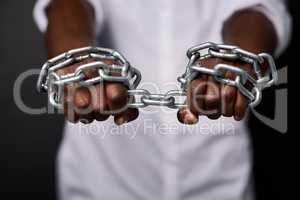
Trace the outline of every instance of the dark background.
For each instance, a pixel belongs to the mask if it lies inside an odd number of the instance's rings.
[[[63,125],[63,118],[59,115],[40,115],[36,116],[23,113],[16,106],[13,99],[13,84],[19,74],[30,68],[39,68],[46,58],[42,36],[33,22],[32,11],[35,0],[0,0],[0,87],[1,91],[0,100],[1,111],[0,132],[0,198],[13,200],[21,198],[35,200],[55,200],[55,156],[60,142]],[[252,117],[249,123],[253,138],[255,161],[254,169],[256,181],[257,198],[263,200],[269,199],[276,200],[298,199],[292,196],[293,191],[292,185],[299,187],[291,181],[295,180],[294,168],[296,148],[292,143],[291,135],[293,136],[291,123],[288,134],[282,135],[266,127]],[[278,66],[289,65],[289,85],[291,85],[291,68],[297,67],[294,61],[297,55],[296,46],[299,42],[299,24],[296,0],[290,1],[291,11],[294,17],[294,30],[293,39],[288,50],[278,61]],[[27,104],[36,107],[41,107],[46,100],[35,92],[36,77],[31,77],[26,80],[22,87],[22,97]],[[267,91],[265,96],[264,105],[272,99],[273,91]],[[262,110],[268,114],[272,113],[272,107],[268,106]]]

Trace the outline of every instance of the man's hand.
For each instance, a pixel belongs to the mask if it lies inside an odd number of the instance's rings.
[[[243,119],[245,115],[248,105],[248,101],[235,87],[218,83],[212,76],[204,75],[200,75],[192,81],[188,88],[187,101],[188,107],[183,109],[179,110],[178,114],[178,118],[180,122],[187,124],[193,124],[198,122],[198,115],[204,115],[211,119],[217,119],[221,116],[230,117],[234,117],[235,120],[239,121]],[[235,62],[230,62],[216,58],[212,58],[201,61],[201,65],[208,68],[212,68],[216,65],[220,63],[236,66],[241,68],[246,71],[251,75],[255,74],[254,73],[252,66],[247,64]],[[226,78],[233,80],[235,79],[235,74],[231,72],[226,72],[225,75]]]
[[[118,113],[113,115],[115,123],[118,125],[131,121],[137,118],[138,114],[138,110],[131,108],[127,109],[126,105],[128,101],[127,88],[123,85],[119,83],[112,83],[106,82],[86,87],[80,86],[77,84],[70,84],[65,86],[64,91],[64,113],[66,118],[71,122],[75,123],[79,121],[83,123],[90,123],[95,120],[100,121],[106,120],[109,116],[111,111]],[[95,61],[93,58],[89,60],[84,62],[78,63],[63,69],[58,70],[57,72],[59,75],[63,75],[73,73],[80,65]],[[92,78],[97,76],[97,70],[89,70],[85,72],[86,78]],[[107,60],[102,62],[108,62]]]
[[[127,104],[127,89],[122,85],[118,83],[112,83],[107,82],[87,87],[80,87],[76,84],[68,85],[64,88],[64,111],[66,118],[70,121],[75,123],[81,121],[85,123],[89,123],[95,120],[101,121],[106,120],[109,116],[109,112],[105,111],[119,111],[119,114],[114,114],[114,120],[116,124],[122,124],[134,120],[138,115],[138,111],[135,109],[128,109],[126,110],[124,106]],[[52,0],[47,10],[47,14],[49,23],[45,35],[45,39],[49,57],[53,57],[70,49],[79,48],[85,46],[90,46],[94,40],[96,31],[94,30],[95,14],[94,10],[88,1],[76,0]],[[82,62],[63,69],[56,72],[60,75],[68,74],[74,72],[79,65],[85,64]],[[97,76],[97,72],[92,70],[86,72],[87,79]],[[92,59],[85,62],[90,62],[95,61]]]
[[[204,75],[203,75],[193,80],[188,91],[188,108],[182,109],[178,112],[178,118],[180,122],[188,124],[194,124],[198,122],[198,115],[205,115],[212,119],[217,119],[221,116],[229,117],[233,116],[235,120],[240,120],[244,118],[249,103],[247,100],[235,87],[221,85],[215,81],[213,77]],[[223,38],[225,44],[238,46],[253,53],[258,53],[265,52],[271,54],[273,53],[277,45],[277,38],[275,30],[272,24],[264,14],[251,9],[245,9],[235,13],[224,23],[222,32]],[[210,59],[202,61],[202,65],[210,68],[219,63],[222,63],[240,67],[246,71],[251,75],[253,75],[252,66],[239,63],[226,62],[225,60],[215,59]],[[236,78],[231,72],[226,73],[226,77],[232,79]]]

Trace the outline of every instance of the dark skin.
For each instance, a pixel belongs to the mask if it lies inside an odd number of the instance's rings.
[[[79,0],[54,0],[48,8],[47,13],[49,22],[45,36],[45,37],[49,58],[73,48],[78,48],[92,45],[95,36],[94,33],[94,11],[92,8],[87,2]],[[110,116],[105,111],[119,110],[126,105],[127,89],[122,85],[118,83],[105,83],[87,87],[79,87],[76,85],[68,85],[65,89],[65,104],[64,109],[65,117],[71,122],[75,123],[79,121],[85,123],[89,123],[95,120],[101,121],[105,120]],[[119,125],[136,119],[138,115],[138,109],[128,109],[114,115],[114,122]],[[58,71],[59,74],[65,74],[73,72],[82,63],[78,63],[64,69]],[[86,75],[90,78],[97,75],[95,71],[89,70]],[[91,62],[95,60],[91,59],[86,62]],[[85,111],[87,108],[88,112]]]
[[[205,115],[211,119],[218,119],[220,116],[231,117],[238,121],[242,120],[245,116],[249,102],[247,100],[235,87],[222,85],[216,82],[212,76],[200,76],[191,82],[188,92],[188,109],[181,109],[178,113],[178,118],[180,122],[187,124],[194,124],[198,122],[199,115]],[[264,52],[273,54],[277,44],[277,39],[274,28],[269,20],[261,13],[250,10],[243,10],[236,13],[228,20],[225,23],[222,31],[224,43],[238,46],[253,53],[259,53]],[[254,74],[252,67],[250,65],[238,62],[232,62],[227,60],[217,59],[208,59],[201,63],[209,68],[214,67],[217,63],[222,63],[240,67],[253,76]],[[234,79],[235,77],[232,72],[227,72],[225,75],[226,78]],[[197,98],[197,94],[203,95],[203,97]]]
[[[89,123],[95,120],[101,121],[105,120],[110,116],[104,111],[111,111],[121,109],[120,113],[114,115],[114,122],[119,125],[132,121],[138,117],[138,109],[123,109],[127,102],[127,90],[122,84],[105,82],[88,87],[79,87],[76,85],[68,85],[65,89],[65,115],[68,120],[75,123],[81,121],[85,123]],[[49,57],[55,56],[70,49],[91,45],[95,37],[94,22],[94,10],[88,3],[83,0],[54,0],[48,8],[47,13],[49,21],[45,37]],[[217,119],[221,116],[232,117],[238,121],[244,118],[247,108],[248,102],[243,95],[238,92],[234,87],[222,85],[218,83],[210,76],[199,76],[190,84],[187,100],[189,107],[178,111],[178,118],[180,122],[187,124],[194,124],[198,122],[199,115],[205,115],[211,119]],[[274,28],[269,20],[262,14],[258,12],[250,10],[243,10],[236,13],[229,19],[224,24],[222,32],[224,43],[238,46],[254,53],[266,52],[272,54],[277,44],[277,39]],[[223,63],[238,66],[252,74],[254,74],[250,65],[218,59],[208,59],[201,63],[210,68],[219,63]],[[77,63],[65,69],[58,71],[59,75],[73,72],[81,63]],[[95,71],[89,71],[85,73],[89,77],[93,77],[97,75]],[[231,73],[227,72],[226,77],[231,79],[235,76]],[[85,62],[95,61],[93,58]]]

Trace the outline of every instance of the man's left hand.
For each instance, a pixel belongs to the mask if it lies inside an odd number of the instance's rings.
[[[178,117],[179,121],[185,124],[193,124],[197,123],[200,115],[204,115],[211,119],[217,119],[222,116],[229,117],[234,117],[234,119],[238,121],[242,120],[245,116],[248,106],[249,102],[247,98],[240,93],[237,88],[233,86],[225,85],[221,84],[214,79],[214,77],[206,75],[200,75],[190,83],[188,90],[187,99],[187,103],[188,107],[178,110]],[[217,64],[221,63],[234,66],[239,67],[248,72],[252,77],[254,73],[251,65],[243,63],[237,62],[231,62],[224,60],[216,58],[209,58],[201,61],[201,65],[208,68],[212,68]],[[235,74],[231,72],[226,72],[225,75],[226,78],[234,80],[235,78]]]

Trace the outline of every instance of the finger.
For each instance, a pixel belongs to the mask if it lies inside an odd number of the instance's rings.
[[[203,113],[209,117],[209,118],[214,119],[219,118],[220,114],[221,116],[220,105],[220,86],[219,84],[215,82],[214,78],[211,76],[209,76],[207,82],[206,92],[204,102],[205,112]]]
[[[92,99],[92,103],[93,117],[98,121],[102,121],[106,120],[109,116],[108,114],[105,114],[105,112],[108,108],[106,97],[106,94],[105,83],[101,83],[93,86],[90,86],[89,88],[91,95]]]
[[[93,116],[92,97],[89,88],[85,87],[79,87],[75,90],[74,99],[74,108],[75,112],[78,116],[80,121],[85,124],[90,123],[92,122],[94,118]]]
[[[248,100],[239,92],[238,91],[237,96],[234,109],[234,119],[238,121],[242,120],[244,118],[248,104]]]
[[[74,104],[77,108],[82,109],[89,107],[91,104],[91,95],[89,89],[86,87],[79,87],[77,88],[76,89],[74,95]]]
[[[114,115],[114,120],[117,125],[121,125],[125,123],[127,123],[131,121],[133,121],[138,117],[139,113],[139,112],[137,108],[128,108],[127,110],[119,114]],[[135,98],[132,96],[131,95],[128,99],[128,103],[130,103],[135,102]]]
[[[121,112],[125,110],[127,103],[128,99],[127,90],[122,84],[118,83],[107,83],[105,88],[106,92],[106,97],[107,105],[109,110],[115,112]]]
[[[106,90],[107,104],[110,111],[118,113],[119,114],[114,114],[115,118],[114,119],[116,124],[119,125],[133,120],[137,118],[138,114],[138,110],[136,109],[127,109],[128,97],[127,88],[125,88],[122,84],[118,83],[108,83],[106,86]]]
[[[193,114],[189,109],[189,108],[185,107],[187,108],[181,108],[177,113],[177,117],[179,121],[180,122],[184,124],[196,124],[198,121],[198,115]]]
[[[191,112],[198,116],[202,111],[203,108],[207,83],[206,85],[207,76],[205,75],[203,75],[198,78],[192,81],[189,87],[187,95],[187,103],[189,108]]]
[[[226,117],[232,117],[234,114],[234,108],[236,99],[237,91],[235,87],[227,85],[222,85],[224,86],[221,86],[221,107],[222,115]],[[235,77],[234,73],[230,72],[226,72],[225,77],[226,78],[233,80]]]
[[[114,117],[114,121],[117,125],[121,125],[125,123],[127,123],[131,121],[133,121],[137,118],[139,114],[138,109],[134,108],[130,108],[125,111],[119,114],[116,114]]]
[[[198,122],[199,114],[201,111],[203,107],[203,98],[204,100],[203,94],[205,94],[206,86],[205,82],[207,78],[207,75],[203,75],[193,80],[189,86],[187,96],[187,103],[188,107],[180,109],[177,114],[177,117],[180,122],[186,124],[194,124]]]
[[[65,118],[70,122],[73,123],[77,123],[79,119],[79,117],[76,113],[74,109],[74,105],[73,96],[75,92],[75,87],[72,86],[72,85],[68,85],[64,87],[64,97],[63,95],[64,101],[64,106],[63,106]]]

